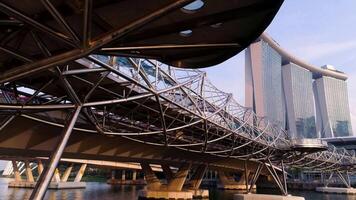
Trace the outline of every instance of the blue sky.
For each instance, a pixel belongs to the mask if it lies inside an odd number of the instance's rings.
[[[349,77],[348,81],[349,101],[353,128],[355,136],[356,130],[356,0],[285,0],[285,1],[275,18],[266,31],[271,36],[284,48],[293,54],[304,60],[315,65],[320,66],[327,64],[331,64],[341,71],[347,73]],[[244,52],[241,53],[219,65],[206,69],[209,79],[219,88],[227,92],[233,93],[235,99],[242,104],[244,104]]]

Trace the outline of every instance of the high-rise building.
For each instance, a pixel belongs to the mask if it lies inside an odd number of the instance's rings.
[[[282,70],[281,72],[282,58],[266,41],[260,40],[250,45],[250,47],[246,49],[245,82],[246,89],[245,92],[245,96],[246,100],[245,105],[252,108],[258,116],[266,118],[272,122],[280,124],[283,128],[285,125],[285,105],[282,87]]]
[[[327,138],[347,136],[352,136],[352,131],[349,106],[347,89],[347,85],[346,81],[338,79],[331,77],[323,76],[315,80],[314,85],[314,92],[317,99],[316,103],[317,109],[317,122],[318,120],[317,128],[320,133],[322,138]]]
[[[301,67],[293,63],[288,63],[290,64],[283,65],[282,70],[283,84],[283,88],[285,96],[286,107],[287,115],[287,128],[289,135],[293,138],[319,138],[316,131],[315,114],[314,104],[313,89],[313,81],[312,72]]]
[[[295,57],[283,49],[271,38],[267,34],[262,34],[260,38],[246,49],[245,54],[245,105],[252,108],[258,116],[263,117],[273,122],[281,125],[281,127],[288,131],[291,138],[317,138],[349,136],[353,135],[351,125],[346,79],[347,75],[328,65],[321,68],[309,64]]]

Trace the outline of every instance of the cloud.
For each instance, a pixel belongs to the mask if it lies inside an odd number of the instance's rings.
[[[298,54],[303,56],[303,59],[310,60],[317,60],[331,55],[333,56],[337,54],[341,54],[341,53],[356,49],[356,39],[355,41],[327,42],[322,42],[314,41],[315,40],[307,42],[307,41],[302,42],[306,45],[295,45],[300,47],[295,49],[295,51]]]

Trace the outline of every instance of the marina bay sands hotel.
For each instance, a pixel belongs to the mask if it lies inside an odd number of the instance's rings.
[[[329,138],[351,136],[353,135],[351,125],[346,78],[348,77],[342,72],[335,70],[332,66],[326,65],[320,68],[309,64],[295,57],[280,47],[272,38],[264,33],[256,42],[252,43],[246,51],[245,66],[245,106],[253,108],[257,115],[264,117],[279,124],[286,129],[292,138]]]

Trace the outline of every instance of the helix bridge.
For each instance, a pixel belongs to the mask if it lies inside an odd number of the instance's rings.
[[[281,161],[290,167],[301,168],[316,171],[352,171],[356,164],[355,152],[336,148],[314,139],[297,139],[289,138],[287,132],[281,129],[279,125],[263,117],[259,117],[249,108],[244,107],[234,100],[231,94],[221,91],[210,82],[205,72],[193,69],[180,69],[159,62],[155,60],[124,57],[92,55],[85,58],[77,60],[61,68],[57,68],[57,72],[44,72],[32,77],[31,80],[16,83],[16,87],[12,84],[5,84],[1,87],[2,101],[0,108],[8,114],[14,113],[4,119],[4,124],[9,123],[19,112],[23,117],[49,124],[63,124],[69,111],[76,108],[76,102],[81,102],[81,112],[83,117],[79,119],[74,129],[90,133],[122,137],[140,143],[177,149],[222,157],[256,161],[273,165],[279,165]],[[62,83],[65,90],[58,89]],[[49,120],[48,116],[53,113],[53,117]],[[55,112],[63,112],[60,116]]]

